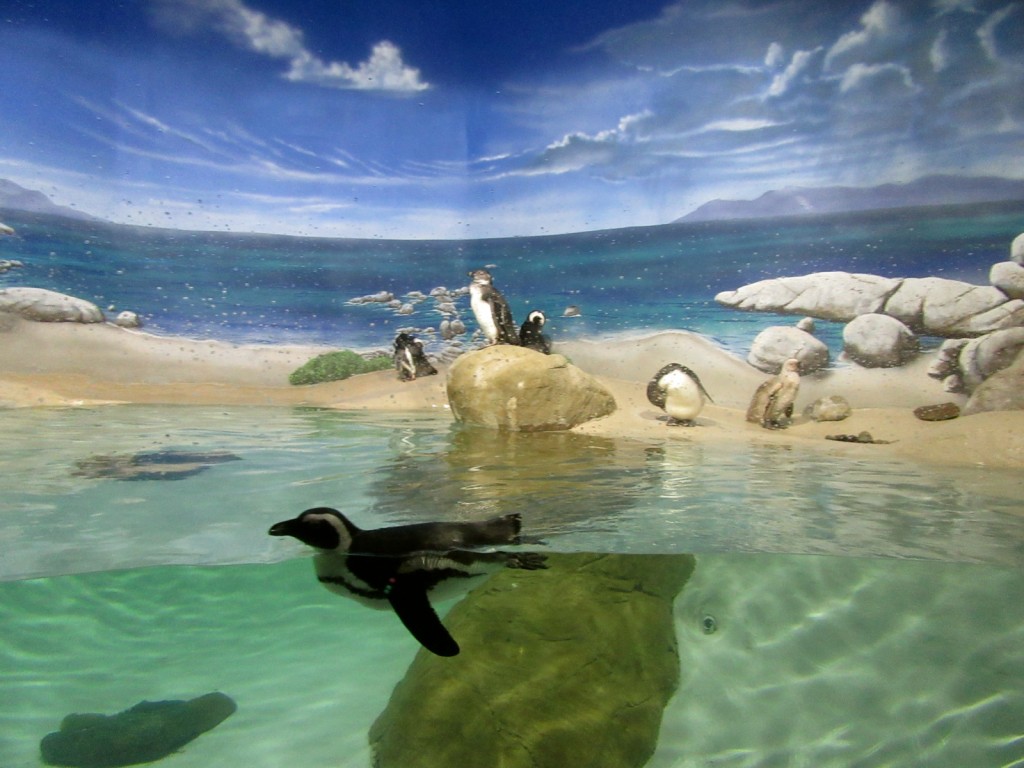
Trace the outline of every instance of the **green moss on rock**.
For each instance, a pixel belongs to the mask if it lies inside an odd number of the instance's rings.
[[[369,733],[376,768],[476,765],[509,768],[563,768],[567,766],[623,768],[644,766],[655,749],[664,707],[677,687],[680,671],[671,603],[694,569],[694,559],[688,555],[640,556],[631,555],[553,554],[547,570],[530,572],[507,570],[496,575],[451,610],[444,622],[463,649],[459,656],[446,660],[420,651]]]
[[[350,350],[341,350],[320,355],[312,359],[290,374],[289,380],[292,385],[308,385],[331,381],[342,380],[354,375],[387,369],[393,365],[391,358],[385,355],[380,355],[370,358],[366,358]]]

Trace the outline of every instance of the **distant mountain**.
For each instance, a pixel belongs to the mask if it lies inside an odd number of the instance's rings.
[[[70,207],[54,204],[43,192],[27,189],[7,179],[0,179],[0,209],[4,209],[47,214],[82,220],[100,221],[95,217]]]
[[[932,175],[904,184],[888,184],[872,187],[791,187],[767,192],[753,200],[712,200],[677,220],[683,222],[782,217],[800,215],[834,213],[894,208],[1020,200],[1024,201],[1024,180],[1014,180],[996,177],[964,177],[948,175]]]

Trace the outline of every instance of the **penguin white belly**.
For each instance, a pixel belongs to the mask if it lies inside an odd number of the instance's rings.
[[[699,386],[688,376],[680,372],[676,372],[666,377],[665,386],[665,412],[673,418],[682,421],[692,420],[700,413],[704,406],[704,398]]]
[[[478,296],[476,291],[471,291],[471,309],[479,325],[488,339],[492,341],[498,337],[498,330],[493,311],[489,302]]]

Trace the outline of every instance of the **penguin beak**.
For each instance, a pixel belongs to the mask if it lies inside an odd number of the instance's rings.
[[[270,527],[268,534],[272,536],[294,536],[294,520],[287,520],[276,523]]]

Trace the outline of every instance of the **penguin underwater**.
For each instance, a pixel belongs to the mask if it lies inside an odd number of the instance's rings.
[[[469,273],[472,281],[469,287],[471,308],[478,324],[490,344],[503,344],[519,345],[519,336],[508,303],[500,291],[494,287],[492,277],[486,269],[477,269]]]
[[[678,425],[693,426],[693,421],[703,408],[705,400],[714,402],[703,386],[696,373],[680,363],[670,363],[662,368],[652,377],[647,386],[647,395],[649,402],[665,411],[669,418],[669,426]]]
[[[425,355],[422,342],[408,333],[401,332],[396,337],[393,343],[393,359],[400,381],[413,381],[419,376],[437,375],[438,371],[430,362]]]
[[[521,346],[546,354],[551,354],[551,343],[542,331],[546,321],[544,313],[538,310],[532,310],[522,325],[519,332],[519,341]]]
[[[427,594],[457,585],[465,589],[471,581],[503,567],[531,570],[546,568],[544,555],[534,552],[478,551],[482,547],[520,544],[521,515],[512,514],[477,522],[429,522],[366,530],[359,528],[338,511],[328,507],[316,507],[304,511],[296,518],[275,523],[267,532],[273,536],[291,536],[317,550],[314,566],[318,581],[331,591],[378,609],[392,608],[403,624],[422,646],[437,656],[456,656],[461,650],[433,609]]]

